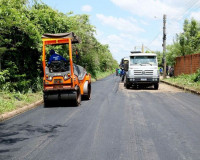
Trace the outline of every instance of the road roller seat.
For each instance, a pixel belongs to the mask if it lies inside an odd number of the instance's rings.
[[[50,73],[57,72],[64,72],[69,71],[70,67],[69,69],[69,63],[62,60],[60,61],[52,61],[50,65],[48,66],[49,70]]]

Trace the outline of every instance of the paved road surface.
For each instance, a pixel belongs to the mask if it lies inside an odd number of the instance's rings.
[[[41,106],[5,122],[0,124],[0,160],[7,160],[12,159],[17,160],[110,160],[200,160],[200,97],[193,94],[187,93],[161,83],[158,91],[151,89],[140,89],[136,90],[132,89],[126,90],[118,78],[113,75],[96,82],[92,86],[92,99],[89,101],[83,101],[81,107],[74,107],[68,106],[45,108]]]

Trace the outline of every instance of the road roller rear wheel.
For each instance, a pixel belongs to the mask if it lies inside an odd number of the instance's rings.
[[[88,84],[88,89],[87,94],[83,95],[83,99],[86,100],[90,100],[91,98],[91,84]]]
[[[76,92],[75,106],[79,106],[81,103],[81,95],[80,90],[79,88]]]
[[[46,108],[50,106],[50,103],[46,100],[44,100],[44,108]]]

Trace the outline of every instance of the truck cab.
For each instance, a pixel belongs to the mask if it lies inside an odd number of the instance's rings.
[[[128,64],[125,66],[126,74],[124,81],[124,85],[127,89],[131,87],[132,86],[136,87],[140,86],[144,86],[146,87],[151,86],[153,85],[156,90],[159,88],[159,75],[158,66],[157,55],[153,53],[132,53],[129,57]]]

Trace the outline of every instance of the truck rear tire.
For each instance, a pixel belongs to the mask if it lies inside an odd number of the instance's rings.
[[[159,86],[159,84],[157,83],[155,84],[154,85],[154,89],[157,90],[158,90]]]
[[[125,85],[126,89],[130,89],[130,85],[126,83]]]

